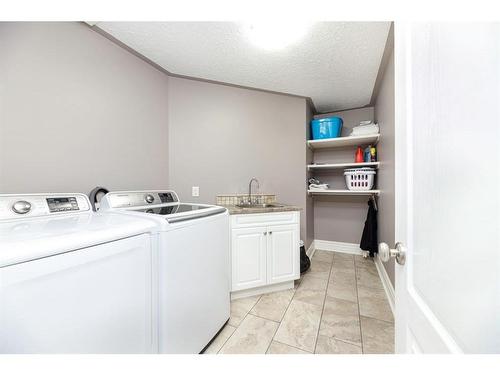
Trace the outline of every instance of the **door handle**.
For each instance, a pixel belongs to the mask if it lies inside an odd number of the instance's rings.
[[[395,244],[395,249],[391,249],[385,242],[380,242],[378,248],[378,253],[380,258],[383,262],[387,262],[391,257],[395,258],[397,263],[401,265],[405,265],[406,255],[406,248],[403,244],[399,242]]]

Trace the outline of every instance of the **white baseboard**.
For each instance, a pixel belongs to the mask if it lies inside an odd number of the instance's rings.
[[[318,240],[313,241],[315,251],[317,249],[321,250],[330,251],[334,251],[344,253],[359,255],[363,255],[363,250],[359,246],[359,244],[343,242],[332,241]]]
[[[395,312],[395,291],[383,264],[378,256],[375,256],[374,261],[385,291],[392,311],[394,316]]]
[[[306,254],[309,258],[313,258],[311,257],[313,256],[316,249],[315,248],[315,241],[313,240],[310,245],[308,249],[306,250]]]

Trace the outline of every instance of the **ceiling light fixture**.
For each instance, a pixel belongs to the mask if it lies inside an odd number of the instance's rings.
[[[266,50],[278,50],[283,49],[292,44],[297,42],[304,37],[310,26],[310,24],[306,22],[296,21],[260,21],[243,24],[243,31],[247,38],[256,46]]]

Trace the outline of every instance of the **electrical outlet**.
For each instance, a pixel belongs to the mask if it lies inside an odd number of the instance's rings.
[[[195,197],[199,197],[199,187],[197,186],[193,186],[192,189],[192,196]]]

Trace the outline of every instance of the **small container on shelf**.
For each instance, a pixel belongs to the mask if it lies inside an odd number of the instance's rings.
[[[371,146],[370,144],[370,162],[376,162],[377,160],[377,150],[375,146]]]
[[[362,163],[364,162],[363,151],[361,147],[359,145],[355,153],[355,162],[358,163]]]
[[[350,169],[345,169],[344,173],[346,185],[348,190],[355,191],[367,191],[372,189],[374,184],[374,178],[377,172],[372,168],[354,168]]]
[[[342,118],[338,117],[326,117],[328,118],[315,119],[311,121],[312,139],[315,140],[322,139],[335,138],[340,137],[343,124]]]
[[[363,152],[364,160],[364,162],[371,162],[371,145],[370,145],[366,147]]]

